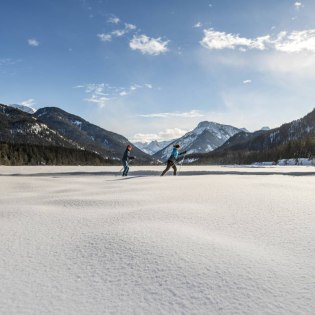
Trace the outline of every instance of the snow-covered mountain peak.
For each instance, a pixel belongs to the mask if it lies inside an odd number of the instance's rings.
[[[142,143],[144,142],[134,142],[135,145],[144,152],[151,155],[155,154],[155,153],[164,148],[174,141],[173,138],[172,140],[160,141],[154,140],[150,142]]]
[[[216,123],[214,122],[205,121],[200,122],[197,126],[196,129],[205,129],[219,124]]]
[[[220,146],[232,136],[242,131],[235,127],[229,125],[225,125],[213,122],[203,121],[198,124],[196,128],[191,131],[187,133],[182,137],[173,142],[179,143],[181,148],[190,152],[188,153],[205,153],[213,150]],[[168,157],[172,149],[172,145],[168,145],[168,146],[161,150],[157,152],[154,156],[159,159],[164,160]]]
[[[209,129],[213,129],[217,128],[219,124],[215,123],[216,122],[203,121],[201,122],[200,122],[197,126],[192,132],[197,134],[201,134],[204,130]]]
[[[32,114],[33,114],[37,111],[35,109],[29,106],[22,105],[18,104],[9,104],[9,106],[20,110],[27,113]]]
[[[251,131],[248,131],[248,129],[244,127],[239,129],[244,132],[249,133]]]
[[[262,131],[267,131],[271,129],[267,126],[265,126],[260,129]]]

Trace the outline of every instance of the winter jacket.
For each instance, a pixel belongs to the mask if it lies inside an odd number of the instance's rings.
[[[130,160],[128,159],[132,159],[136,158],[134,156],[130,156],[130,151],[127,149],[126,149],[123,155],[122,160],[123,161],[129,162],[128,161]]]
[[[174,163],[175,163],[178,157],[179,156],[186,153],[188,151],[186,151],[179,153],[177,149],[174,147],[170,156],[168,160],[169,161],[173,162]]]

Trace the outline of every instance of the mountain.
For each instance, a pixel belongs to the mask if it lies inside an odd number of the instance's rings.
[[[80,117],[69,113],[56,107],[47,107],[37,110],[34,116],[47,124],[47,125],[56,130],[63,136],[79,144],[87,150],[97,153],[105,157],[109,157],[120,160],[127,145],[129,143],[128,139],[120,135],[97,126],[86,121]],[[144,163],[148,163],[152,161],[151,157],[134,146],[132,152],[137,158],[137,162]]]
[[[315,109],[302,118],[282,125],[280,127],[268,130],[260,130],[253,133],[239,133],[233,136],[229,139],[220,147],[213,151],[206,154],[193,154],[188,157],[200,163],[228,164],[226,163],[246,164],[264,161],[276,161],[280,159],[299,158],[303,157],[307,158],[315,155]]]
[[[263,130],[257,131],[253,133],[243,134],[237,135],[228,140],[225,144],[218,149],[218,151],[234,150],[238,150],[259,151],[271,149],[284,144],[288,143],[289,141],[300,140],[305,138],[310,135],[315,133],[315,109],[310,113],[300,119],[284,124],[277,128],[267,130]]]
[[[174,138],[173,140],[161,141],[157,141],[155,140],[148,143],[138,142],[134,142],[135,145],[144,152],[150,155],[152,155],[164,148],[174,141]]]
[[[28,106],[16,104],[9,104],[8,106],[19,109],[20,110],[27,113],[32,114],[36,112],[36,110],[35,109]]]
[[[216,151],[240,150],[246,149],[249,145],[253,150],[259,150],[260,148],[259,139],[262,139],[263,135],[268,131],[263,130],[259,130],[252,133],[250,132],[241,132],[236,134],[230,138],[222,145],[215,150]]]
[[[80,148],[79,144],[65,138],[55,130],[49,127],[31,114],[26,113],[16,108],[0,104],[0,141],[6,143],[20,144],[24,143],[40,145],[51,145],[77,149]]]
[[[240,128],[241,131],[246,132],[250,132],[245,128]]]
[[[16,108],[0,104],[0,139],[1,143],[21,144],[62,147],[67,148],[84,150],[95,153],[103,159],[120,161],[123,153],[129,141],[124,137],[118,134],[108,131],[90,123],[79,117],[55,107],[48,107],[39,109],[33,114],[26,113]],[[151,157],[140,150],[136,146],[131,153],[137,157],[136,163],[149,163],[153,161]]]
[[[173,144],[177,143],[181,145],[182,150],[186,150],[189,151],[189,154],[198,153],[204,153],[209,152],[217,148],[223,144],[227,140],[232,136],[243,131],[233,126],[225,125],[213,122],[204,121],[199,123],[197,127],[180,138],[170,143],[168,146],[154,154],[153,157],[154,157],[160,160],[166,160],[170,154],[172,150]]]

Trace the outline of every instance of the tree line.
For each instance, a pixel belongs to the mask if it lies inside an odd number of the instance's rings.
[[[0,143],[0,164],[9,166],[26,165],[114,165],[120,163],[111,159],[106,159],[95,153],[89,151],[55,146],[51,146],[28,144],[21,144],[3,143]]]
[[[313,135],[301,140],[293,140],[286,143],[270,149],[264,150],[251,151],[247,149],[239,150],[234,150],[214,151],[204,154],[195,155],[193,154],[188,157],[190,158],[197,159],[194,164],[251,164],[255,162],[276,162],[281,159],[314,158],[315,156],[315,136]]]

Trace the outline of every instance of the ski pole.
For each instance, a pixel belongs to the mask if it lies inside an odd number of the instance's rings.
[[[120,169],[119,174],[120,175],[124,169],[124,166]],[[132,160],[128,161],[128,165],[130,165],[130,163],[135,159],[130,159]]]
[[[179,174],[184,161],[185,157],[187,153],[187,151],[184,155],[184,156],[182,160],[179,168],[178,173]]]

